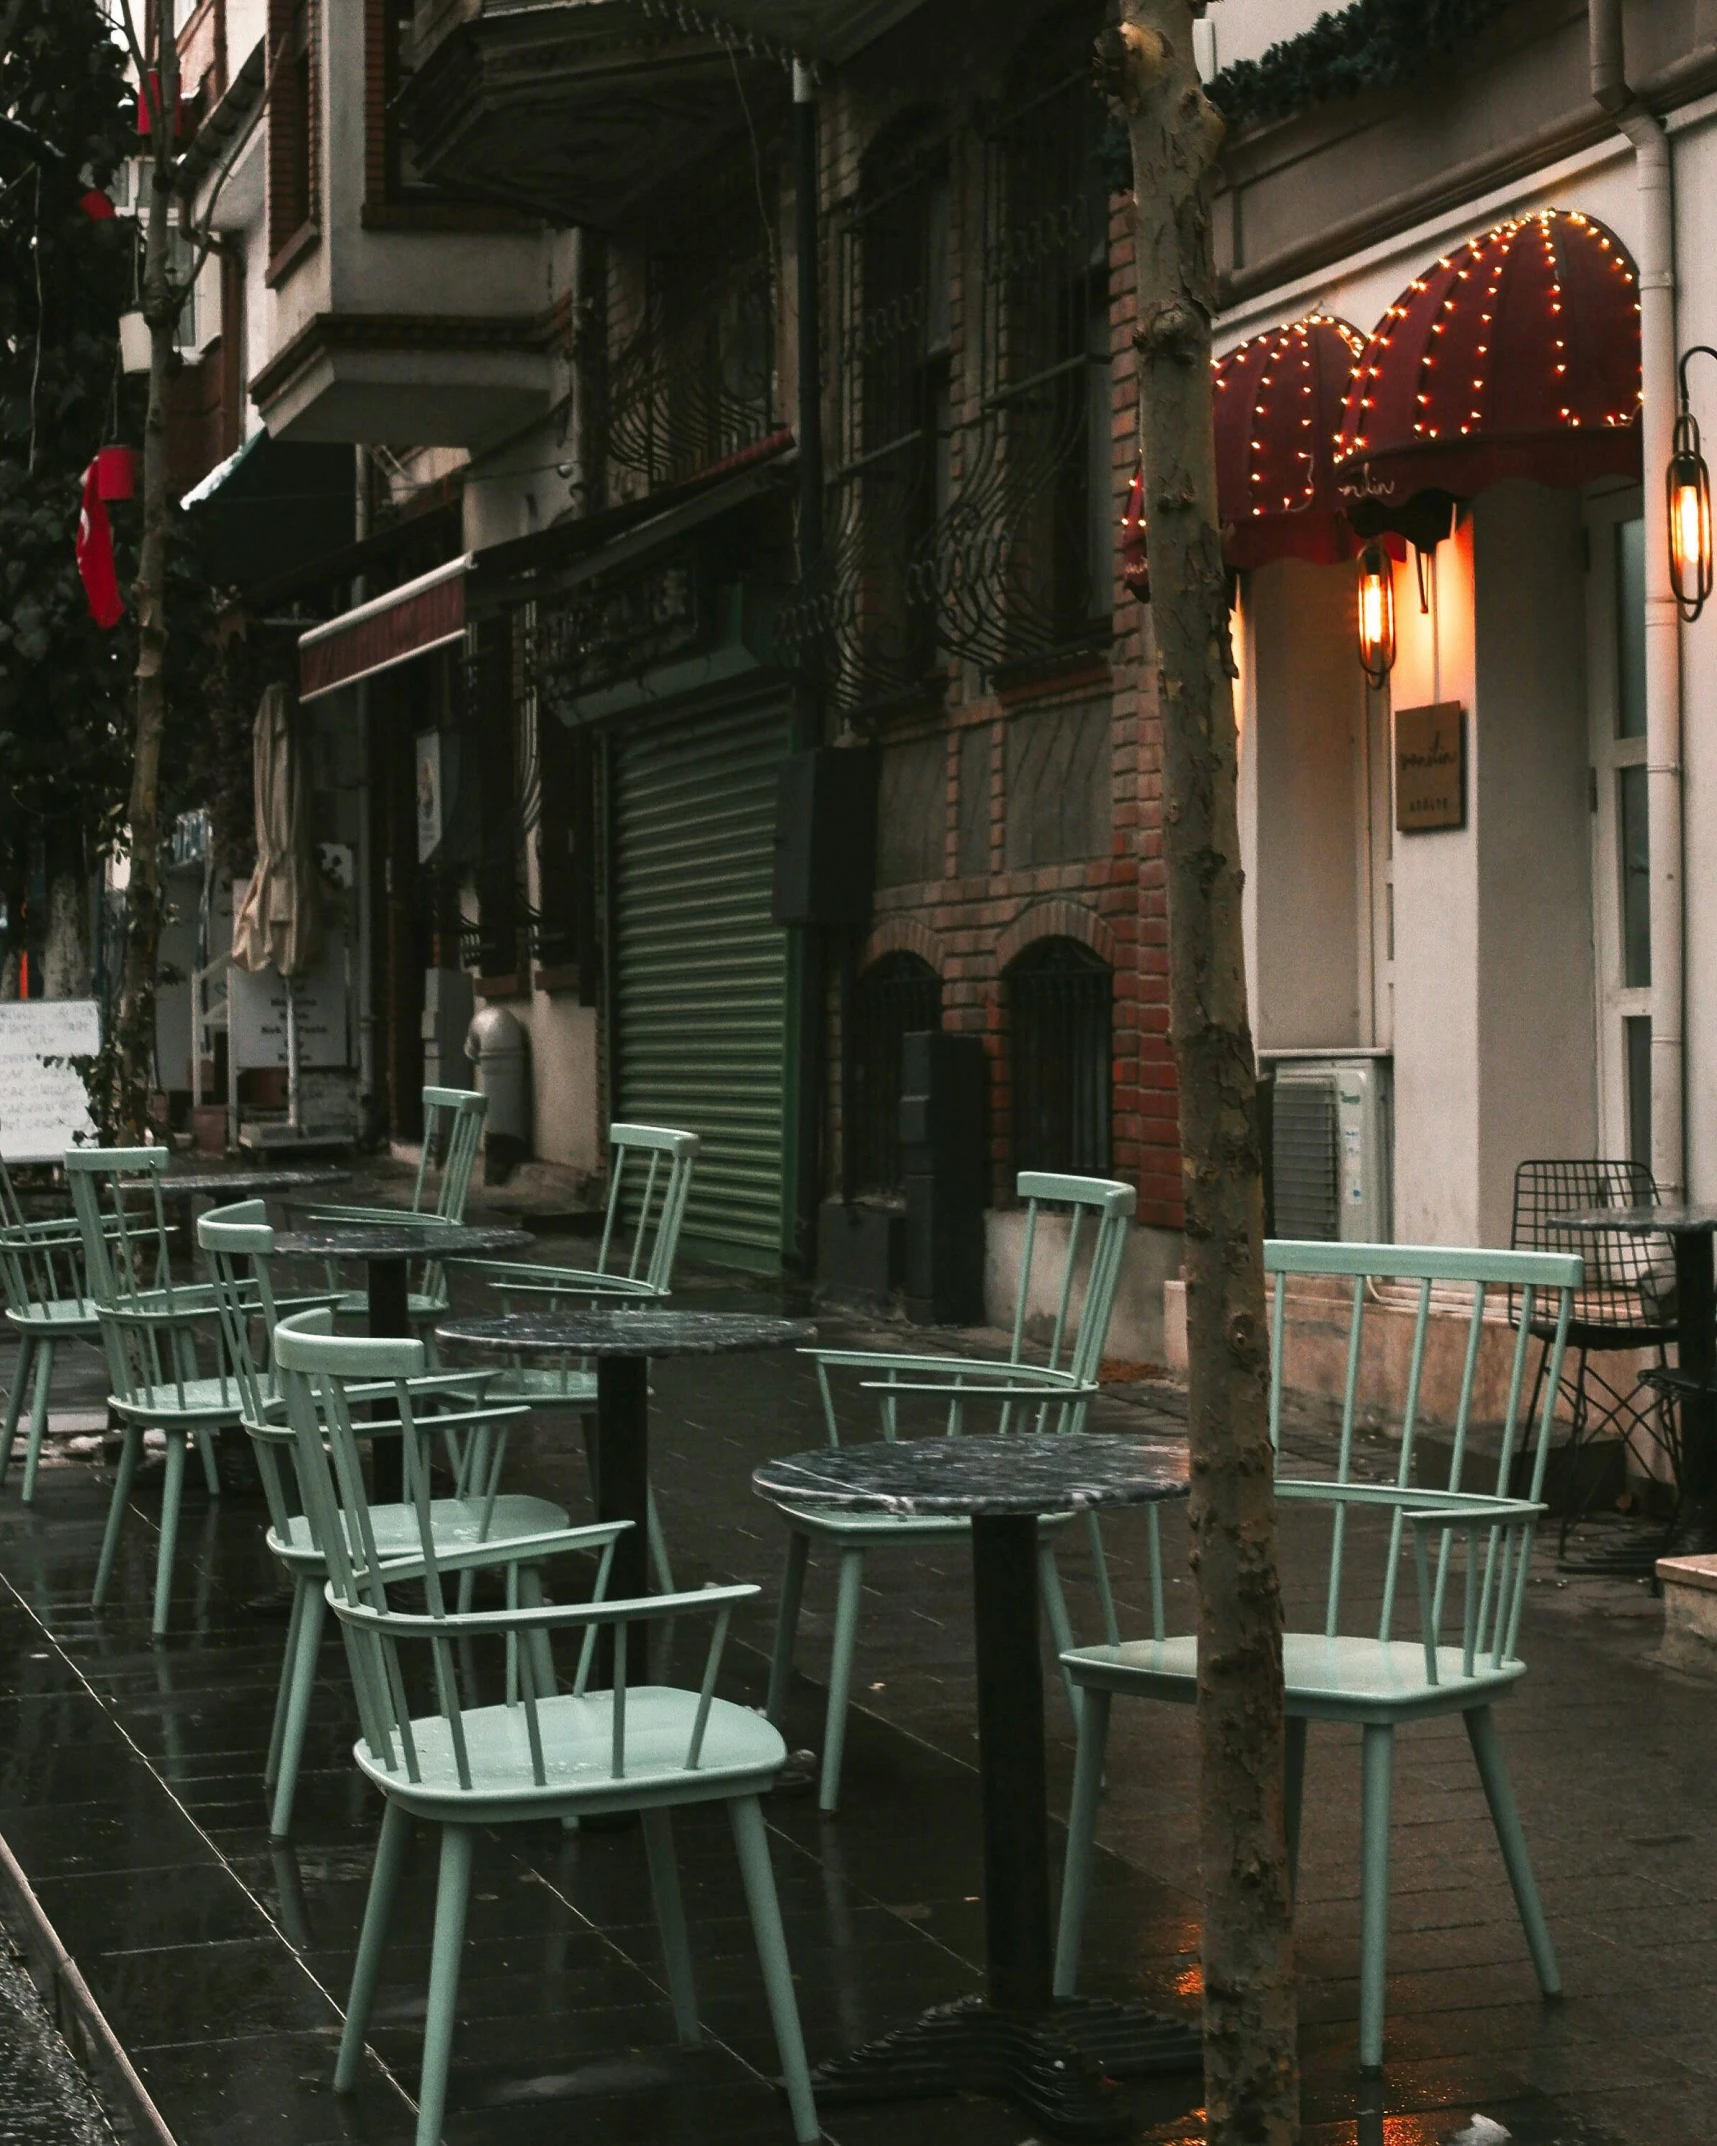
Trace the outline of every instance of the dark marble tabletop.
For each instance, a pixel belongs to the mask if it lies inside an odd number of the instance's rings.
[[[478,1227],[404,1218],[397,1224],[321,1224],[275,1235],[275,1251],[282,1256],[328,1257],[358,1260],[437,1258],[457,1253],[516,1250],[535,1242],[527,1231],[507,1226]]]
[[[1132,1437],[1070,1433],[968,1436],[857,1444],[788,1456],[765,1463],[753,1472],[754,1488],[773,1499],[808,1500],[840,1510],[919,1515],[1027,1515],[1104,1506],[1134,1505],[1184,1497],[1189,1493],[1187,1454],[1180,1445]]]
[[[160,1182],[163,1195],[240,1200],[272,1193],[336,1185],[349,1181],[352,1172],[338,1168],[314,1169],[282,1167],[277,1169],[186,1171],[167,1173]]]
[[[779,1316],[742,1313],[661,1310],[564,1312],[544,1311],[455,1317],[442,1321],[435,1330],[440,1341],[490,1349],[568,1354],[590,1357],[662,1357],[788,1347],[814,1342],[817,1330],[811,1322]]]
[[[1570,1230],[1597,1232],[1611,1230],[1631,1234],[1717,1234],[1717,1205],[1667,1204],[1593,1208],[1549,1216],[1548,1226]]]

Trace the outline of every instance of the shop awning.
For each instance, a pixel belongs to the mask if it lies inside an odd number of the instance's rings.
[[[1228,565],[1249,569],[1289,555],[1325,565],[1349,559],[1358,548],[1337,488],[1335,462],[1346,398],[1357,373],[1365,339],[1355,328],[1332,316],[1315,313],[1293,323],[1268,329],[1232,349],[1215,362],[1215,435],[1219,504]]]
[[[300,701],[312,700],[464,638],[466,578],[472,559],[468,555],[436,568],[299,636]]]
[[[1603,225],[1577,212],[1550,210],[1504,223],[1441,258],[1412,282],[1373,333],[1348,401],[1339,456],[1339,482],[1350,514],[1365,530],[1395,528],[1418,540],[1411,503],[1426,493],[1440,499],[1441,529],[1448,529],[1448,505],[1512,477],[1565,488],[1605,475],[1639,476],[1641,375],[1637,275],[1624,247]]]
[[[181,503],[197,536],[210,577],[218,586],[245,588],[352,543],[355,493],[353,451],[349,445],[280,441],[260,430],[183,495]]]

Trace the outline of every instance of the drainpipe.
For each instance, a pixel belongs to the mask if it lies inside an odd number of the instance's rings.
[[[1652,1000],[1652,1170],[1666,1200],[1680,1197],[1686,1182],[1684,1022],[1683,802],[1681,682],[1679,621],[1670,581],[1665,473],[1671,454],[1676,394],[1674,211],[1669,141],[1663,122],[1643,105],[1626,79],[1621,0],[1589,0],[1591,88],[1595,101],[1634,146],[1640,212],[1639,273],[1643,404],[1642,437],[1646,577],[1645,628]]]

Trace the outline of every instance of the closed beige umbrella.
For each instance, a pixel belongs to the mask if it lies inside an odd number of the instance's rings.
[[[299,738],[292,698],[286,685],[276,682],[264,691],[253,733],[256,864],[245,896],[234,918],[232,960],[252,974],[273,967],[286,983],[289,1123],[299,1125],[299,1079],[294,979],[308,974],[323,945],[323,923],[320,882],[311,829],[309,766]]]

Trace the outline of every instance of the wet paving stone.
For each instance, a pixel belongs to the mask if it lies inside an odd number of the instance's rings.
[[[337,1640],[325,1649],[292,1844],[269,1842],[261,1774],[285,1629],[255,1496],[189,1494],[169,1639],[148,1634],[160,1472],[143,1471],[107,1612],[86,1603],[111,1482],[97,1460],[53,1451],[32,1513],[0,1492],[0,1827],[182,2146],[392,2146],[411,2138],[435,1887],[433,1841],[420,1834],[407,1869],[359,2094],[335,2097],[330,2080],[380,1809],[349,1758],[356,1724]],[[1717,1887],[1709,1807],[1717,1766],[1717,1690],[1657,1664],[1657,1612],[1630,1582],[1559,1577],[1542,1547],[1522,1647],[1533,1670],[1500,1721],[1568,1986],[1559,2004],[1539,2000],[1463,1736],[1452,1721],[1402,1733],[1397,1768],[1386,2073],[1357,2076],[1358,1733],[1320,1727],[1311,1739],[1298,1918],[1306,2146],[1708,2146],[1717,2126]],[[761,2146],[790,2137],[730,1837],[719,1811],[688,1811],[676,1824],[705,2043],[677,2047],[637,1833],[519,1826],[480,1840],[451,2077],[447,2146]],[[876,1557],[867,1574],[841,1815],[825,1820],[807,1795],[772,1797],[766,1811],[805,2033],[814,2062],[981,1984],[982,1926],[968,1564],[958,1544]],[[722,1684],[728,1697],[762,1700],[783,1539],[748,1484],[754,1464],[822,1440],[814,1377],[788,1355],[667,1362],[654,1367],[653,1472],[680,1585],[752,1577],[764,1592],[737,1617]],[[1187,1710],[1117,1704],[1084,1971],[1086,1988],[1183,2011],[1198,2003],[1194,1724]],[[1029,2146],[1032,2124],[1001,2103],[964,2098],[827,2113],[834,2146]],[[835,1576],[827,1559],[811,1566],[788,1727],[791,1745],[819,1745]],[[514,1442],[512,1480],[589,1513],[577,1424],[543,1417]],[[1195,2146],[1200,2082],[1181,2078],[1128,2089],[1140,2146]],[[1321,1542],[1306,1516],[1286,1520],[1284,1585],[1292,1618],[1321,1617]],[[1122,1626],[1143,1630],[1150,1614],[1143,1527],[1106,1526]],[[1177,1397],[1141,1390],[1100,1404],[1099,1427],[1179,1429]],[[1053,1811],[1065,1810],[1074,1743],[1064,1699],[1052,1680],[1046,1695]],[[1097,1595],[1081,1536],[1069,1532],[1062,1561],[1076,1629],[1098,1629]],[[1191,1617],[1183,1514],[1164,1525],[1171,1618]],[[99,1406],[102,1374],[92,1354],[56,1399]],[[684,1294],[694,1305],[761,1301],[731,1286]],[[1309,1421],[1288,1430],[1315,1457],[1321,1432]]]
[[[4,1930],[0,1925],[0,2141],[6,2146],[114,2146],[114,2135],[89,2084],[60,2035]]]

